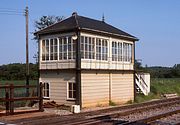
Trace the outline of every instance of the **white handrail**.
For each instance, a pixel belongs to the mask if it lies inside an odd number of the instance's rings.
[[[145,81],[140,74],[135,74],[136,78],[136,84],[142,92],[144,95],[148,95],[148,86]]]

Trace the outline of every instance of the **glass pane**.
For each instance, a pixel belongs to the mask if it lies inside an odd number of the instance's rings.
[[[72,57],[71,53],[71,52],[72,51],[68,52],[68,59],[72,59],[71,55]]]
[[[73,83],[73,90],[76,90],[76,85],[77,84]]]
[[[49,97],[49,90],[47,90],[47,94],[46,97]]]
[[[56,52],[54,55],[54,60],[57,60],[58,56]]]
[[[62,53],[59,53],[59,59],[62,60]]]
[[[68,91],[70,92],[67,94],[69,94],[69,98],[70,98],[74,97],[71,95],[73,94],[72,91]]]
[[[47,38],[46,42],[46,46],[49,46],[49,40]]]
[[[76,91],[73,91],[73,98],[76,98]]]
[[[45,58],[45,54],[42,54],[42,59],[44,62]]]
[[[51,53],[50,60],[53,60],[53,53]]]
[[[72,83],[69,83],[69,90],[72,90],[73,88]]]
[[[73,41],[73,51],[76,51],[76,43],[77,42]]]
[[[77,53],[73,52],[73,59],[76,59],[76,54]]]

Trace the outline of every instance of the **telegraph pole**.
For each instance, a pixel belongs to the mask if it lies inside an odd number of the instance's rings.
[[[29,12],[28,11],[28,7],[26,7],[25,11],[26,25],[26,86],[30,85],[29,84],[29,52],[28,39],[28,18]],[[26,91],[26,96],[29,96],[29,88],[27,88]]]

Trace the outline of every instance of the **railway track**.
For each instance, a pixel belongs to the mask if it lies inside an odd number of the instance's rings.
[[[13,121],[11,122],[14,124],[38,125],[46,125],[44,124],[52,125],[56,124],[57,125],[78,125],[82,124],[84,125],[103,124],[107,125],[110,124],[132,124],[142,123],[140,124],[146,123],[142,118],[132,121],[127,120],[125,119],[121,119],[121,117],[127,116],[131,114],[139,112],[143,113],[144,111],[153,110],[159,109],[163,107],[164,108],[173,107],[178,107],[180,108],[180,97],[176,97],[178,98],[168,99],[166,99],[155,101],[138,104],[112,108],[95,111],[88,112],[76,114],[64,116],[60,116],[42,117],[29,118],[25,119],[21,119]],[[164,117],[168,115],[168,113],[164,116]],[[163,115],[164,114],[161,114],[161,118]],[[178,113],[180,109],[177,111]],[[156,116],[157,118],[159,117],[157,116]]]
[[[118,125],[132,125],[139,124],[141,123],[142,124],[149,124],[154,123],[152,124],[156,123],[153,121],[155,121],[162,118],[171,116],[172,115],[180,113],[180,109],[176,110],[175,110],[163,113],[152,116],[142,119],[137,120],[135,121],[122,123]],[[176,124],[180,124],[180,122],[178,123]],[[117,125],[119,124],[117,122]]]

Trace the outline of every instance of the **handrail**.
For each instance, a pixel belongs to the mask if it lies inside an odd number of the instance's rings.
[[[17,86],[13,86],[13,88],[36,88],[38,86],[36,85],[15,85]],[[10,85],[2,85],[4,86],[0,85],[0,89],[8,88],[12,88],[12,86]]]
[[[8,99],[4,98],[0,98],[0,101],[6,102],[11,101],[17,101],[30,100],[39,100],[39,97],[17,97],[19,98]]]
[[[143,93],[146,95],[148,94],[148,86],[140,74],[135,73],[135,78],[137,81],[137,83],[136,83]]]
[[[140,74],[139,76],[140,78],[142,80],[146,87],[148,87],[148,86]],[[135,76],[136,76],[137,79],[139,77],[137,76],[136,75],[137,75],[139,74],[135,73],[136,74]]]

